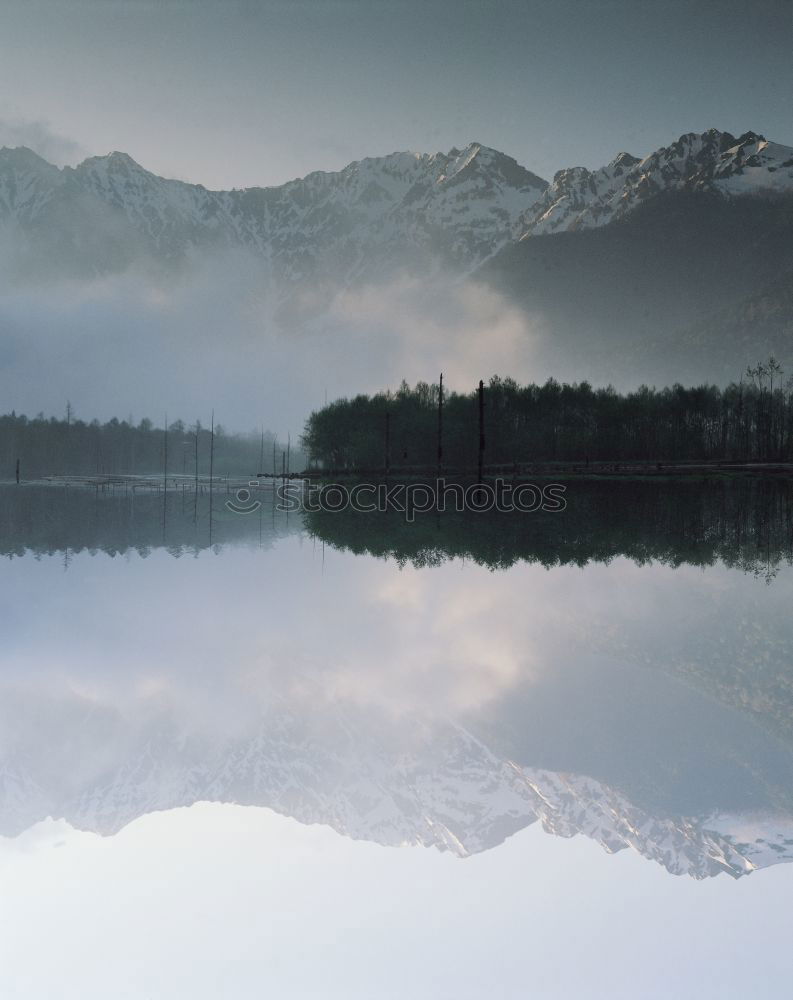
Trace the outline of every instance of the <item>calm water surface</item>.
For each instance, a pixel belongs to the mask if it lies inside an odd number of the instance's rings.
[[[8,998],[400,998],[779,997],[788,993],[793,844],[793,494],[784,483],[570,484],[564,514],[502,517],[427,515],[413,524],[381,515],[285,515],[266,503],[252,515],[230,515],[216,499],[210,548],[206,499],[124,495],[44,487],[0,487],[0,992]]]

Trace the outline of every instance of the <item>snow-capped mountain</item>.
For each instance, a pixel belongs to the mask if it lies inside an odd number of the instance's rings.
[[[255,731],[234,739],[179,734],[168,726],[149,733],[142,743],[128,746],[122,757],[99,773],[77,778],[95,760],[107,760],[96,746],[82,763],[69,759],[70,751],[37,762],[35,753],[8,753],[0,766],[0,833],[13,837],[46,817],[63,818],[76,828],[111,836],[143,814],[209,800],[267,807],[306,824],[326,824],[345,836],[391,846],[431,846],[463,857],[493,848],[517,831],[539,821],[546,832],[567,838],[582,833],[611,853],[631,848],[674,874],[700,879],[726,873],[737,878],[761,867],[793,860],[793,816],[653,817],[615,789],[589,777],[521,766],[496,754],[465,729],[450,722],[425,731],[418,725],[396,742],[348,713],[322,716],[321,733],[282,706]]]
[[[522,214],[513,233],[518,239],[556,232],[598,227],[625,216],[641,203],[658,194],[671,191],[709,191],[727,195],[793,191],[793,148],[769,142],[762,136],[749,132],[737,138],[728,133],[712,129],[702,134],[688,133],[669,146],[660,149],[642,159],[623,151],[606,166],[594,171],[576,167],[559,171],[539,202]]]
[[[399,153],[357,161],[337,172],[317,172],[277,187],[218,191],[152,174],[122,152],[91,158],[74,168],[56,168],[27,149],[0,149],[0,270],[7,288],[127,273],[154,286],[153,302],[184,278],[198,280],[203,289],[216,280],[226,300],[262,329],[337,336],[352,312],[352,327],[368,322],[369,306],[362,308],[354,293],[364,288],[373,293],[377,312],[379,287],[418,286],[421,313],[432,314],[428,347],[433,348],[436,326],[457,322],[434,289],[471,281],[532,332],[531,376],[619,384],[715,381],[727,383],[761,356],[775,355],[789,372],[793,355],[786,295],[793,273],[793,150],[748,132],[739,138],[715,130],[687,135],[641,159],[623,152],[599,171],[578,167],[560,171],[550,185],[504,154],[475,142],[447,153]],[[399,317],[385,305],[370,335],[390,337]],[[498,341],[486,368],[507,365]],[[483,344],[493,331],[484,323]]]
[[[668,191],[714,191],[726,195],[793,190],[793,150],[748,132],[739,138],[713,129],[702,134],[689,134],[642,159],[623,153],[598,171],[577,167],[559,171],[550,185],[503,153],[474,142],[444,154],[400,152],[353,162],[339,172],[316,172],[277,187],[218,191],[152,174],[122,152],[90,158],[75,168],[56,168],[26,148],[0,149],[0,225],[22,252],[22,268],[47,273],[93,274],[126,267],[141,259],[178,260],[193,251],[211,248],[244,248],[264,261],[272,278],[291,282],[303,279],[345,283],[382,274],[397,265],[425,269],[429,261],[466,274],[509,243],[531,236],[601,226],[624,216],[656,194]]]
[[[443,263],[465,268],[481,261],[506,241],[520,214],[537,201],[547,184],[508,156],[473,142],[461,151],[453,148],[448,154],[400,153],[353,162],[338,173],[317,172],[278,187],[212,192],[199,185],[157,177],[120,151],[86,160],[77,167],[58,170],[25,148],[0,150],[0,223],[23,239],[35,239],[54,253],[70,248],[88,272],[105,270],[109,263],[130,263],[143,254],[175,260],[196,249],[239,247],[253,251],[268,263],[273,277],[295,280],[320,274],[350,280],[372,266],[374,251],[378,262],[393,261],[409,252],[435,256]],[[101,245],[111,248],[110,256],[96,256]]]

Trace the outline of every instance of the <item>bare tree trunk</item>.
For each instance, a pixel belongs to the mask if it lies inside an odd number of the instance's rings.
[[[443,375],[441,372],[439,380],[438,415],[437,444],[437,476],[440,477],[441,473],[443,457]]]
[[[385,475],[387,479],[390,471],[390,412],[386,409],[385,418]]]
[[[214,467],[214,410],[212,410],[211,417],[210,454],[209,498],[209,543],[211,548],[212,540],[213,518],[213,489]]]
[[[164,447],[163,470],[163,500],[162,527],[163,539],[165,539],[166,527],[167,499],[167,468],[168,446],[168,429],[167,412],[164,421]]]
[[[194,500],[194,524],[197,524],[197,511],[199,478],[198,465],[198,455],[199,437],[198,420],[196,421],[195,440],[195,477]]]
[[[478,421],[479,429],[477,479],[478,483],[481,484],[483,475],[483,461],[485,445],[484,424],[484,388],[483,381],[480,379],[478,389]]]

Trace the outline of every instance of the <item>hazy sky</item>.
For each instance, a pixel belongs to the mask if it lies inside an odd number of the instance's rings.
[[[752,129],[791,143],[793,10],[790,1],[582,0],[466,2],[462,0],[259,0],[3,0],[0,20],[0,143],[31,145],[52,159],[72,163],[87,154],[122,149],[156,172],[220,187],[278,183],[316,169],[337,169],[353,159],[403,149],[436,151],[475,139],[506,151],[546,178],[563,165],[600,166],[623,148],[643,154],[685,132],[716,127],[736,132]]]

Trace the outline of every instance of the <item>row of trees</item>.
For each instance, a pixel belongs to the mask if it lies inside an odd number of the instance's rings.
[[[484,459],[490,465],[546,461],[583,461],[788,460],[793,458],[793,378],[787,378],[773,357],[723,389],[711,384],[688,388],[678,384],[661,390],[645,386],[623,395],[612,387],[595,389],[587,382],[569,384],[550,379],[544,384],[520,385],[511,378],[492,377],[484,390]],[[419,383],[411,389],[404,381],[398,391],[339,400],[310,415],[301,441],[309,458],[334,469],[433,466],[438,462],[439,404],[442,400],[442,451],[444,467],[474,468],[477,464],[479,447],[479,393],[442,393],[441,384]]]
[[[290,462],[292,468],[301,468],[305,458],[269,432],[229,433],[219,424],[204,426],[200,420],[189,426],[179,419],[158,428],[148,418],[138,421],[112,419],[104,423],[76,419],[69,404],[65,419],[47,418],[42,414],[32,418],[12,413],[0,417],[0,478],[12,477],[19,459],[23,479],[46,475],[161,475],[166,466],[169,475],[209,475],[211,450],[215,475],[254,475],[258,472],[272,472],[274,465],[280,475],[286,450],[291,449]]]

